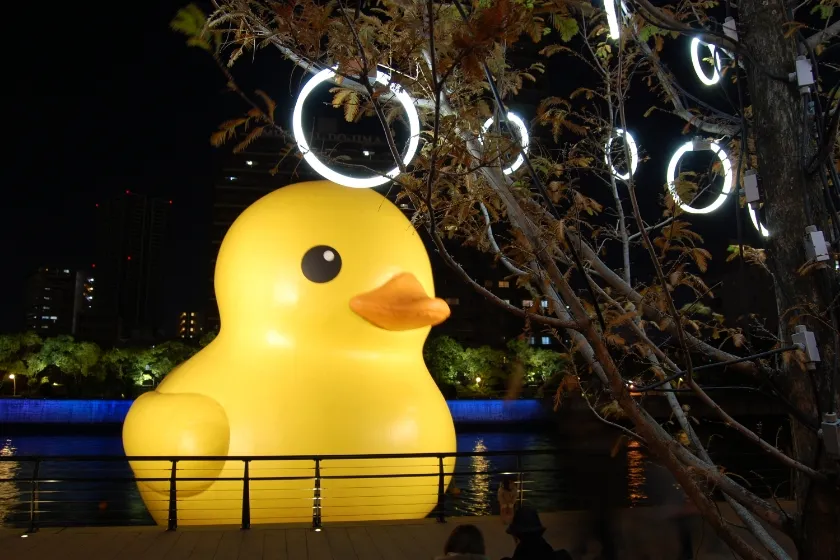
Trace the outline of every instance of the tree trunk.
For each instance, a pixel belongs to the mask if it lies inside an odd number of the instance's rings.
[[[769,266],[776,278],[779,307],[786,316],[780,318],[780,330],[785,344],[789,344],[792,329],[790,309],[797,305],[810,304],[827,313],[821,318],[829,324],[827,311],[832,299],[830,286],[837,284],[829,270],[817,270],[806,276],[798,275],[797,270],[806,260],[803,241],[806,226],[813,225],[826,232],[828,214],[819,175],[808,176],[803,169],[802,154],[809,159],[813,151],[810,140],[804,140],[808,126],[803,100],[796,84],[771,77],[768,73],[785,76],[792,72],[797,51],[795,41],[784,37],[786,14],[782,3],[765,0],[742,0],[739,4],[739,31],[741,39],[755,60],[745,60],[753,113],[752,126],[765,198],[766,226],[771,234],[767,244]],[[801,515],[794,537],[801,560],[819,560],[840,557],[840,492],[827,485],[818,485],[797,472],[795,484],[798,511]],[[833,332],[819,321],[803,316],[796,319],[793,324],[803,323],[815,332],[823,361],[814,372],[803,372],[794,363],[776,381],[783,392],[800,411],[816,425],[834,395],[829,394],[834,352]],[[826,456],[821,442],[813,431],[792,419],[795,459],[818,470],[831,470],[836,468]]]

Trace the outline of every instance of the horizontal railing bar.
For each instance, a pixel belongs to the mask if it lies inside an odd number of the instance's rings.
[[[0,456],[0,462],[35,462],[126,461],[148,462],[153,461],[239,461],[314,461],[388,459],[423,458],[441,458],[515,456],[527,456],[558,455],[558,450],[506,450],[498,451],[440,453],[427,453],[336,455],[332,454],[318,455],[246,456],[126,456],[112,455],[100,456],[96,455],[56,456]]]

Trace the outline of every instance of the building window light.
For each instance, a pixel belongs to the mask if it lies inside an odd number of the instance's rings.
[[[550,345],[551,343],[550,337],[548,336],[542,336],[541,339],[541,344],[544,345]]]
[[[532,307],[533,305],[533,300],[523,300],[522,302],[522,306],[525,307]]]
[[[509,281],[499,281],[498,283],[498,287],[501,288],[509,288]]]
[[[51,300],[51,297],[47,296],[43,296],[45,297],[42,299],[47,300]]]
[[[546,300],[542,300],[540,303],[541,307],[545,309],[549,307],[548,306],[549,302]]]
[[[65,274],[69,274],[70,271],[68,269],[64,269],[63,271]]]
[[[531,336],[533,337],[529,337],[529,344],[533,345],[534,343],[535,345],[535,337]]]
[[[504,299],[506,300],[502,300],[507,304],[510,304],[510,300],[508,299]]]
[[[196,316],[195,315],[195,312],[191,312],[190,315],[192,317]]]

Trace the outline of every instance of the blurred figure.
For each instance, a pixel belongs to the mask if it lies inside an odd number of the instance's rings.
[[[681,500],[673,512],[671,518],[676,525],[678,535],[680,550],[680,560],[694,560],[694,548],[692,536],[692,531],[693,519],[700,513],[685,493],[681,493]]]
[[[438,557],[438,560],[488,560],[485,554],[485,545],[482,533],[476,526],[467,524],[455,527],[447,540],[444,549],[444,556]]]
[[[551,546],[542,536],[545,531],[545,527],[541,523],[538,513],[532,508],[528,506],[522,506],[515,512],[512,523],[506,531],[515,538],[516,547],[513,556],[501,560],[554,560],[563,556],[557,556]]]
[[[498,492],[498,498],[500,509],[500,516],[502,521],[505,525],[509,525],[513,519],[515,506],[517,499],[517,491],[515,485],[515,478],[509,475],[505,475],[502,479]]]

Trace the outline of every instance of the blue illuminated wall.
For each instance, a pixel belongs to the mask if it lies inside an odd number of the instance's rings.
[[[48,400],[26,399],[0,399],[0,425],[7,424],[122,424],[133,401],[123,400]]]
[[[455,424],[517,424],[543,421],[549,416],[541,400],[530,399],[526,400],[459,400],[447,401]]]
[[[85,425],[108,424],[122,424],[132,401],[124,400],[66,400],[0,399],[0,425],[17,424],[78,424]],[[537,400],[456,400],[447,402],[455,424],[517,424],[546,420],[547,413],[541,401]]]

